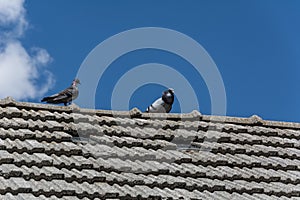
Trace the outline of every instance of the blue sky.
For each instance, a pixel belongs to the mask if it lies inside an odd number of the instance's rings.
[[[186,35],[193,39],[203,46],[215,63],[220,73],[224,83],[227,99],[227,116],[233,116],[248,117],[254,114],[260,115],[263,119],[300,122],[300,87],[298,82],[300,75],[300,14],[299,10],[300,2],[295,0],[285,1],[239,1],[235,0],[227,1],[136,1],[58,0],[49,0],[35,1],[26,1],[23,5],[26,12],[25,17],[28,23],[24,32],[18,39],[32,59],[43,58],[38,60],[43,70],[36,68],[40,73],[33,84],[39,84],[48,81],[48,87],[41,93],[35,93],[31,96],[18,98],[37,103],[43,95],[49,95],[67,87],[76,75],[79,68],[87,56],[97,45],[110,37],[127,30],[144,27],[162,27],[177,31]],[[111,109],[110,105],[113,88],[122,75],[136,66],[148,63],[159,63],[170,66],[180,72],[192,85],[199,101],[199,108],[202,114],[211,114],[211,101],[208,89],[203,77],[195,72],[191,64],[174,53],[155,49],[142,49],[121,56],[112,63],[100,79],[95,98],[96,109]],[[129,108],[136,107],[143,110],[160,95],[166,86],[155,84],[143,84],[130,98]],[[172,112],[180,112],[179,100],[176,99]]]

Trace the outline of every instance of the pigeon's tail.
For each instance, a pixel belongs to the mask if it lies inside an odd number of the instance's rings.
[[[40,101],[43,102],[47,102],[53,98],[49,97],[45,97]]]

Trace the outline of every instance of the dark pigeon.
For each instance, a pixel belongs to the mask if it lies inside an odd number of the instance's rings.
[[[174,102],[174,90],[171,88],[170,88],[162,93],[162,97],[158,99],[147,108],[146,112],[151,113],[169,113],[171,111],[173,102]]]
[[[56,94],[52,95],[48,97],[44,97],[41,101],[41,102],[45,102],[55,104],[65,103],[63,104],[66,106],[79,96],[79,91],[77,85],[80,84],[80,80],[78,79],[74,79],[71,85],[71,86],[64,90]]]

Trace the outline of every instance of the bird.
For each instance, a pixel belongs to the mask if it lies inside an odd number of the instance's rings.
[[[80,84],[80,80],[77,78],[75,79],[74,79],[71,85],[71,86],[60,92],[50,96],[46,97],[45,97],[40,101],[43,102],[55,104],[65,103],[63,104],[66,106],[70,103],[75,99],[78,97],[79,93],[78,86],[76,85]]]
[[[171,111],[173,102],[174,102],[174,89],[170,88],[169,89],[164,91],[162,94],[161,98],[159,98],[149,106],[146,110],[147,113],[168,113]]]

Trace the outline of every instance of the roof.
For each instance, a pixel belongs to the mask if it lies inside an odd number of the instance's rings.
[[[196,111],[185,114],[157,114],[143,113],[136,109],[126,112],[85,109],[73,105],[68,107],[22,102],[17,102],[10,98],[0,100],[0,199],[106,199],[204,199],[299,199],[300,193],[300,123],[266,121],[257,116],[253,116],[249,118],[240,118],[221,116],[205,116]]]

